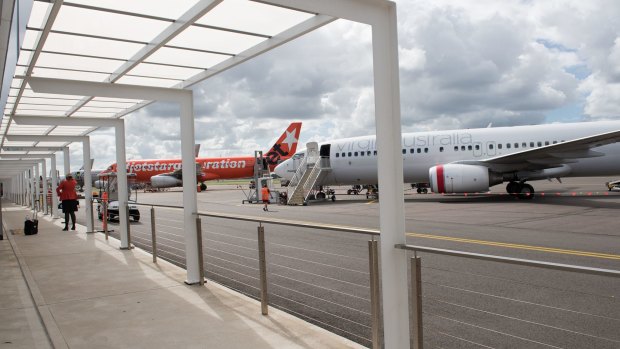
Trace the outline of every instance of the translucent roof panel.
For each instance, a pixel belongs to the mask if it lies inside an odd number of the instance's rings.
[[[128,102],[122,103],[124,102],[110,101],[105,101],[95,98],[89,102],[84,106],[87,107],[93,107],[112,108],[116,108],[123,109],[128,108],[134,105],[136,103],[134,102]]]
[[[4,146],[11,146],[28,147],[32,146],[36,143],[35,142],[29,141],[13,141],[5,140],[4,142]]]
[[[46,14],[50,9],[52,5],[50,3],[39,1],[34,1],[30,17],[28,23],[28,27],[32,28],[43,29],[45,22],[46,18]]]
[[[18,60],[18,65],[26,66],[30,63],[32,56],[32,51],[22,50],[21,49]]]
[[[74,105],[76,101],[75,100],[59,99],[42,98],[26,97],[22,97],[21,101],[20,99],[21,104],[38,105],[55,105],[72,106]]]
[[[75,126],[58,126],[52,130],[49,134],[50,135],[80,135],[91,129],[91,127]]]
[[[124,60],[104,59],[98,58],[78,56],[62,54],[58,54],[42,52],[39,57],[36,65],[40,67],[53,68],[70,69],[74,70],[91,71],[111,73],[120,67],[126,61]]]
[[[75,80],[88,81],[103,82],[108,78],[109,74],[87,72],[55,69],[43,68],[36,67],[32,72],[32,76],[41,77],[54,78]]]
[[[19,125],[14,123],[10,126],[11,134],[20,135],[32,135],[30,134],[42,135],[52,128],[51,126],[27,125]]]
[[[107,58],[113,58],[126,60],[132,57],[139,50],[145,46],[144,44],[96,38],[86,37],[64,34],[54,33],[50,33],[42,49],[48,52],[55,52],[68,53]]]
[[[169,42],[168,46],[173,46],[186,48],[199,49],[234,54],[241,52],[266,40],[264,37],[248,35],[225,31],[193,26],[185,30],[175,38]]]
[[[65,116],[65,111],[63,110],[56,111],[50,110],[30,109],[26,108],[18,107],[16,114],[36,115],[40,116],[61,117]]]
[[[108,12],[70,6],[62,6],[60,11],[52,28],[53,31],[59,31],[83,34],[118,39],[146,42],[150,41],[168,26],[170,22],[166,21]],[[101,2],[104,6],[106,2]]]
[[[119,11],[128,12],[171,19],[175,19],[179,17],[197,3],[198,3],[198,0],[174,0],[173,2],[169,0],[133,0],[129,1],[125,0],[107,0],[96,3],[99,6],[103,6],[108,9]],[[89,5],[93,5],[93,0],[71,0],[64,3]]]
[[[38,104],[34,104],[20,103],[17,109],[18,112],[31,111],[62,111],[67,110],[67,106],[65,105],[54,105]]]
[[[67,100],[79,100],[83,98],[84,97],[79,96],[69,95],[58,94],[42,93],[36,93],[30,89],[28,88],[24,90],[23,95],[24,97],[28,97],[51,98]]]
[[[271,36],[275,35],[314,16],[313,14],[292,10],[246,0],[229,0],[223,2],[214,9],[197,21],[197,23],[207,25]]]
[[[116,112],[99,112],[83,111],[83,108],[81,108],[76,112],[71,115],[74,117],[92,117],[109,118],[113,117],[118,113]]]
[[[217,54],[206,52],[202,52],[190,50],[179,49],[167,47],[163,47],[145,60],[145,62],[149,62],[180,65],[188,67],[205,68],[209,68],[230,58],[232,55]]]
[[[41,141],[37,143],[37,146],[46,147],[58,147],[63,146],[68,142],[55,142],[45,141]]]
[[[204,70],[199,69],[187,68],[172,66],[165,66],[154,64],[146,63],[142,63],[137,66],[128,73],[128,75],[142,76],[151,77],[170,78],[179,80],[183,80],[188,79]]]
[[[160,79],[143,77],[131,76],[124,76],[118,80],[119,83],[124,84],[139,85],[143,85],[161,87],[166,87],[170,88],[178,84],[181,80],[176,80]]]
[[[28,151],[27,154],[38,155],[45,155],[54,153],[54,152],[47,150],[36,150],[32,151]]]

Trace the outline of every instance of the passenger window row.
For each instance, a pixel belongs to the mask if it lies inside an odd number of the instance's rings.
[[[374,150],[375,151],[343,152],[334,154],[337,157],[353,157],[376,156],[378,151]],[[513,143],[497,143],[497,149],[501,149],[505,148],[508,149],[528,148],[528,143],[523,141],[520,145],[517,141]],[[454,151],[465,151],[480,150],[480,144],[476,144],[474,145],[468,145],[454,146]],[[555,141],[547,141],[529,142],[529,146],[530,148],[546,146],[552,144],[556,144],[559,142],[554,140]],[[420,154],[429,152],[429,148],[410,148],[408,153],[412,154],[416,153]],[[495,145],[494,143],[488,143],[488,149],[494,149]],[[444,147],[443,146],[439,147],[439,152],[444,152]],[[407,149],[403,148],[402,153],[403,155],[407,154]],[[561,139],[560,143],[566,141]]]
[[[372,151],[363,151],[335,153],[335,157],[356,157],[360,156],[361,157],[370,156],[374,156],[378,155],[376,150]]]

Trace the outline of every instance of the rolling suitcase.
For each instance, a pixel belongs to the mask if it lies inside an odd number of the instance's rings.
[[[24,225],[24,234],[27,235],[33,235],[38,233],[38,223],[37,214],[36,210],[33,210],[33,219],[29,219],[27,216]]]

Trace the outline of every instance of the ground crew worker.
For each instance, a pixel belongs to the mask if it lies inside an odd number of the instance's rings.
[[[270,191],[266,184],[264,184],[261,190],[262,198],[262,200],[264,204],[263,210],[266,211],[268,211],[268,205],[270,197]]]

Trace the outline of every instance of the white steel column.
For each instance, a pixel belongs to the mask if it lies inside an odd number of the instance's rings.
[[[59,218],[58,213],[58,198],[56,194],[56,190],[58,181],[57,171],[56,156],[55,152],[51,158],[52,183],[51,187],[52,195],[52,218]]]
[[[129,244],[128,233],[127,229],[129,217],[127,215],[127,209],[126,211],[128,196],[127,173],[126,165],[125,134],[124,122],[115,127],[116,152],[117,168],[118,197],[119,207],[119,220],[121,243],[120,249],[128,249],[132,247]]]
[[[406,252],[395,249],[395,244],[402,244],[406,243],[404,217],[403,172],[400,115],[400,102],[398,56],[396,5],[392,1],[372,0],[264,0],[265,2],[346,19],[371,25],[372,29],[374,85],[375,103],[375,117],[378,158],[378,176],[381,193],[380,206],[381,256],[381,267],[384,343],[384,349],[400,349],[409,347],[409,333],[407,269]]]
[[[40,163],[37,163],[35,167],[34,176],[34,184],[35,188],[34,190],[35,196],[35,200],[33,203],[33,208],[37,209],[37,211],[40,207],[41,202],[38,202],[38,201],[40,197],[40,181],[39,177],[40,177],[39,167]]]
[[[195,174],[196,169],[194,147],[195,142],[193,104],[193,94],[191,90],[180,100],[181,114],[180,122],[181,130],[182,170],[183,176],[183,196],[185,236],[186,256],[187,278],[186,282],[189,284],[195,284],[199,283],[205,277],[200,274],[200,259],[198,255],[197,233],[195,220],[197,216],[197,180]]]
[[[47,199],[48,188],[47,183],[47,169],[46,160],[42,160],[42,186],[43,204],[42,206],[44,214],[47,213],[47,206],[48,208]]]
[[[35,186],[34,179],[33,177],[35,172],[34,165],[33,165],[29,171],[28,175],[29,177],[28,184],[29,182],[29,193],[30,201],[28,206],[34,209],[35,205],[34,206],[35,194]]]
[[[404,213],[404,187],[401,126],[397,26],[396,10],[395,6],[389,6],[372,28],[375,111],[375,120],[377,136],[379,187],[381,191],[380,210],[381,244],[381,269],[384,334],[385,348],[408,348],[410,344],[408,303],[407,260],[405,251],[395,249],[395,244],[406,244]]]
[[[83,161],[84,175],[83,179],[84,181],[84,198],[85,210],[84,208],[87,232],[94,232],[94,229],[92,215],[92,181],[91,172],[90,149],[90,137],[85,137],[85,140],[82,142],[83,146]]]
[[[64,166],[63,175],[65,175],[70,172],[70,150],[67,145],[67,147],[64,150],[63,148]]]

